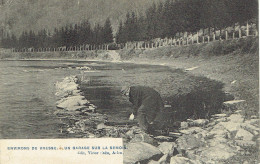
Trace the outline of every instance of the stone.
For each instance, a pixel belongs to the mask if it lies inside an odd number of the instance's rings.
[[[235,140],[236,145],[243,147],[256,147],[256,142],[255,141],[251,141],[239,140]]]
[[[168,141],[170,141],[174,139],[174,138],[167,136],[157,136],[153,138],[155,138],[155,139],[161,142]]]
[[[147,163],[149,164],[161,164],[157,161],[152,160]]]
[[[186,134],[191,134],[198,133],[203,131],[203,129],[199,127],[190,127],[190,128],[182,130],[180,130],[181,133]]]
[[[168,154],[164,154],[160,159],[158,162],[160,164],[166,164],[169,156]]]
[[[240,128],[241,123],[240,125],[240,123],[228,121],[229,122],[221,122],[218,124],[222,126],[230,132],[235,132],[239,130]]]
[[[228,115],[226,114],[222,113],[224,114],[216,114],[211,116],[216,117],[218,118],[221,117],[226,117]]]
[[[204,145],[205,144],[202,140],[197,138],[192,135],[184,135],[182,136],[176,140],[177,146],[178,151],[181,152],[178,150],[185,150],[189,149],[190,150],[196,148],[197,148]]]
[[[243,102],[245,102],[245,100],[233,100],[229,101],[225,101],[224,104],[227,105],[233,105]]]
[[[61,108],[67,110],[76,110],[82,108],[81,106],[84,106],[85,104],[89,104],[89,101],[88,100],[84,100],[85,97],[83,96],[72,96],[70,97],[69,97],[65,99],[61,103],[56,106],[59,108]]]
[[[208,142],[209,146],[211,146],[212,147],[222,143],[226,143],[227,141],[227,139],[220,136],[215,136],[214,138],[209,140]]]
[[[162,143],[158,146],[158,147],[160,151],[164,154],[168,154],[174,151],[174,148],[178,146],[173,142],[164,142]]]
[[[82,66],[84,67],[76,67],[76,69],[81,70],[91,70],[91,68],[86,66]]]
[[[187,126],[189,126],[187,122],[181,122],[181,126],[180,124],[181,127],[179,128],[184,129],[189,127]]]
[[[204,126],[205,125],[210,121],[206,119],[199,119],[195,120],[188,124],[191,126]]]
[[[241,124],[241,127],[246,130],[255,135],[258,135],[259,133],[259,127],[257,127],[248,123],[249,122],[244,122],[246,123]]]
[[[194,161],[190,159],[184,157],[174,156],[175,157],[171,157],[170,162],[170,164],[198,164],[201,162]]]
[[[142,132],[138,134],[135,134],[135,135],[130,142],[141,142],[148,143],[154,145],[156,145],[157,142],[149,135],[143,132]]]
[[[235,150],[229,146],[223,143],[224,144],[218,144],[212,147],[205,148],[201,153],[200,155],[203,157],[208,159],[209,160],[225,160],[235,155],[236,150]]]
[[[243,129],[239,129],[235,137],[235,139],[247,140],[251,141],[253,139],[254,135],[249,132],[248,131]]]
[[[124,158],[123,160],[124,164],[135,164],[135,163],[140,161],[147,160],[151,159],[155,157],[161,156],[162,153],[161,152],[158,148],[150,144],[142,142],[138,142],[140,143],[130,143],[126,145],[127,149],[124,149]]]
[[[255,126],[259,127],[259,119],[252,119],[250,120],[246,120],[245,123],[248,123]]]
[[[231,122],[240,123],[244,122],[244,119],[242,115],[240,114],[233,114],[228,117],[228,118]]]
[[[211,129],[207,135],[208,136],[221,136],[226,137],[228,133],[228,132],[224,127],[223,125],[219,124],[216,125],[212,128],[214,129]]]

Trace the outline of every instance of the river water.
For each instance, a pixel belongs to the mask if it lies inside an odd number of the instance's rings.
[[[136,74],[135,72],[146,70],[158,70],[158,68],[163,68],[162,71],[169,70],[165,67],[129,64],[97,62],[91,61],[68,61],[46,60],[24,60],[20,61],[0,61],[0,139],[20,139],[55,138],[62,138],[67,137],[60,130],[62,122],[57,116],[53,114],[56,109],[56,104],[57,98],[55,95],[56,89],[54,83],[60,81],[64,78],[71,75],[79,75],[87,81],[85,85],[83,85],[84,93],[87,99],[98,107],[98,112],[108,114],[113,120],[126,120],[130,112],[130,104],[119,95],[120,86],[112,80],[125,70],[132,70],[132,74]],[[75,68],[80,66],[88,66],[97,72],[89,72],[81,73],[84,71],[75,69]]]

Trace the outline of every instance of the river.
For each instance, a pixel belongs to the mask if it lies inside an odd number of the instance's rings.
[[[89,79],[88,83],[84,86],[84,93],[87,99],[97,106],[98,106],[98,112],[108,114],[111,118],[120,120],[127,119],[131,107],[129,103],[118,94],[120,87],[117,83],[111,82],[111,79],[116,79],[113,77],[123,74],[127,77],[130,74],[125,74],[123,70],[132,70],[132,74],[136,74],[139,71],[153,71],[158,70],[159,66],[138,65],[123,63],[112,63],[88,61],[39,60],[16,60],[12,61],[0,61],[0,139],[20,139],[55,138],[63,138],[67,136],[60,132],[60,129],[63,123],[57,116],[53,114],[56,109],[56,104],[57,98],[55,95],[56,89],[54,83],[60,81],[64,78],[71,75],[82,75],[82,70],[75,69],[75,67],[84,66],[88,66],[97,72],[84,73],[84,77]],[[163,71],[169,69],[163,67]],[[110,82],[106,80],[110,78]]]

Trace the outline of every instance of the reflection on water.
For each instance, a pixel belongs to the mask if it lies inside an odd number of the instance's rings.
[[[30,138],[72,138],[77,137],[75,133],[69,135],[61,133],[64,123],[55,114],[57,97],[55,95],[56,88],[54,84],[58,81],[62,81],[66,76],[77,75],[83,82],[81,89],[86,97],[90,102],[98,107],[97,111],[108,115],[108,120],[119,121],[126,120],[131,113],[131,105],[128,100],[120,95],[120,90],[121,86],[126,84],[143,85],[148,85],[153,86],[155,90],[160,91],[163,98],[171,93],[177,92],[179,88],[185,86],[189,87],[192,80],[196,80],[197,85],[202,79],[185,75],[181,70],[172,70],[168,67],[151,65],[138,65],[126,63],[111,63],[87,61],[58,61],[46,60],[44,61],[0,61],[0,138],[17,138],[21,139]],[[91,67],[92,71],[77,70],[76,67],[86,66]],[[201,86],[214,86],[215,82],[209,82],[204,78],[205,85]],[[205,93],[193,95],[194,96],[201,97],[205,97]],[[185,101],[179,105],[188,104],[193,104]],[[173,105],[178,104],[179,100],[177,98]],[[215,93],[209,89],[209,94]],[[219,86],[216,91],[222,90]],[[211,102],[216,102],[213,98]],[[191,109],[188,105],[186,109]]]
[[[130,106],[126,100],[122,101],[122,98],[118,92],[118,87],[116,84],[106,83],[103,79],[116,75],[118,71],[122,72],[123,69],[128,69],[152,68],[157,68],[153,66],[134,66],[130,64],[122,64],[98,62],[70,61],[33,61],[0,61],[0,138],[18,138],[22,139],[29,138],[58,138],[67,137],[59,131],[62,124],[61,120],[54,115],[53,113],[56,108],[56,103],[57,99],[55,95],[55,87],[54,85],[56,81],[61,81],[64,77],[72,75],[79,75],[84,74],[79,70],[73,68],[83,66],[88,66],[95,70],[99,70],[96,72],[85,72],[84,75],[90,78],[89,83],[85,87],[86,92],[84,92],[88,100],[98,106],[100,112],[112,115],[117,115],[119,120],[127,118],[130,111]],[[123,108],[124,105],[124,110],[118,110],[119,108]]]

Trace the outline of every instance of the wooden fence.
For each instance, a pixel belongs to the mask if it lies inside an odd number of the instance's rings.
[[[12,52],[48,52],[65,51],[69,52],[84,51],[106,50],[117,49],[150,49],[162,47],[167,46],[185,46],[194,44],[207,43],[214,41],[219,41],[239,38],[251,36],[258,36],[258,32],[255,24],[249,25],[247,22],[246,26],[232,27],[227,28],[224,30],[220,30],[213,32],[208,31],[206,35],[202,30],[195,33],[183,33],[179,36],[174,38],[165,38],[163,39],[159,38],[148,41],[142,41],[130,42],[118,44],[111,44],[93,45],[85,44],[87,45],[73,46],[68,47],[64,46],[55,48],[56,47],[48,48],[36,48],[38,49],[32,48],[12,49]]]

